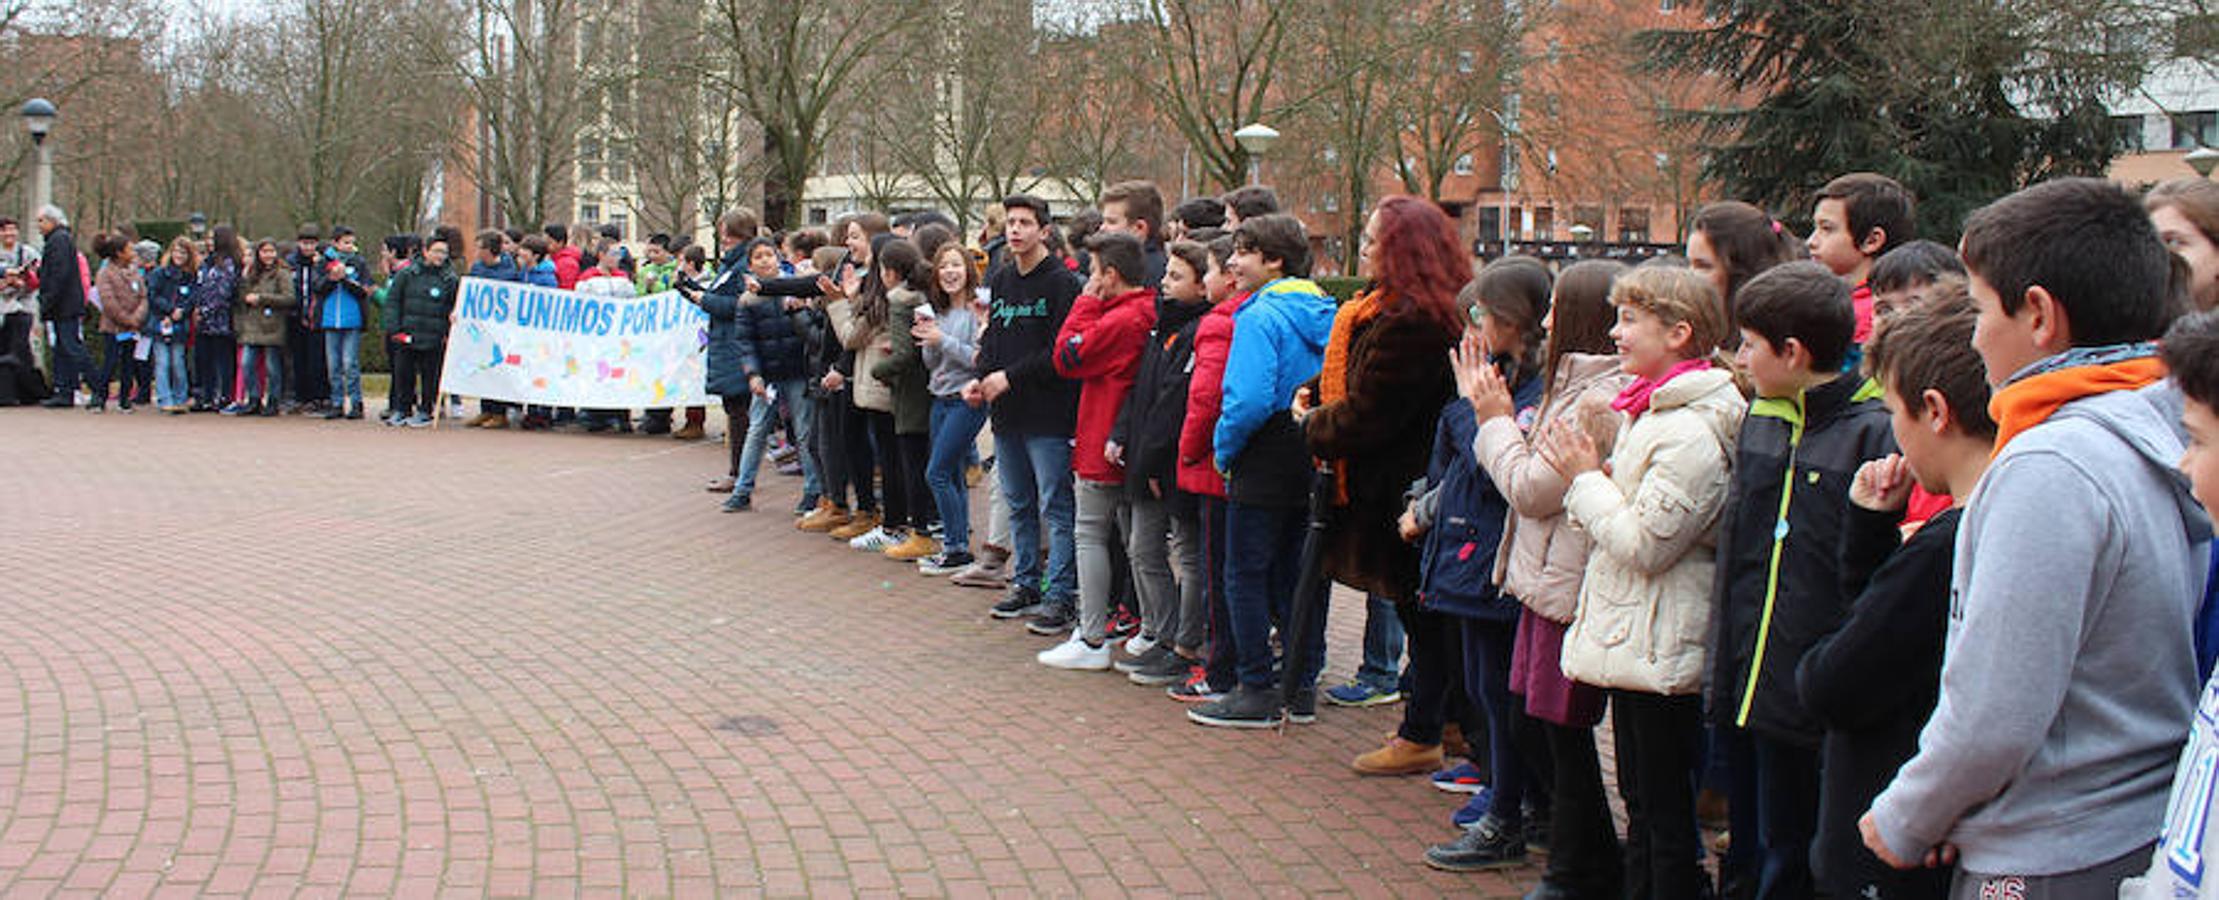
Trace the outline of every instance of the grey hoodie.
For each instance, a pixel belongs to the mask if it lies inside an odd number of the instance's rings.
[[[2110,392],[2072,402],[2004,447],[1973,492],[1958,536],[1940,702],[1919,738],[1919,750],[1873,804],[1878,829],[1896,856],[1916,860],[1944,839],[1959,847],[1961,868],[1978,874],[2034,876],[2070,873],[2116,859],[2156,840],[2165,811],[2168,787],[2198,693],[2190,624],[2203,591],[2212,526],[2174,465],[2181,453],[2178,393],[2164,381],[2137,391]]]

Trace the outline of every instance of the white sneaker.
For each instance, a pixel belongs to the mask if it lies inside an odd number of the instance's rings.
[[[859,551],[880,552],[886,548],[901,542],[902,539],[891,534],[882,527],[875,527],[870,531],[849,541],[850,547]]]
[[[1123,644],[1124,651],[1127,655],[1137,657],[1147,652],[1158,644],[1158,639],[1142,633],[1136,633]]]
[[[1086,670],[1101,671],[1110,668],[1113,652],[1107,643],[1097,647],[1090,646],[1075,633],[1066,641],[1036,655],[1037,662],[1048,667],[1071,670]]]

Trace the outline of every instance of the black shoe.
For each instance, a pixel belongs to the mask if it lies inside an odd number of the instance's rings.
[[[1580,895],[1573,891],[1550,881],[1544,880],[1523,896],[1523,900],[1576,900]],[[1609,896],[1616,896],[1616,892],[1612,892]]]
[[[1040,612],[1026,625],[1027,631],[1035,635],[1052,636],[1062,636],[1070,633],[1076,621],[1075,605],[1071,603],[1054,603],[1044,605]]]
[[[1490,815],[1454,841],[1430,847],[1424,854],[1426,864],[1438,869],[1457,872],[1472,872],[1518,865],[1524,863],[1527,852],[1522,835],[1523,829]]]
[[[1121,673],[1131,674],[1144,667],[1159,664],[1164,657],[1173,654],[1167,643],[1160,642],[1139,655],[1117,660],[1113,664],[1112,668]]]
[[[990,615],[997,619],[1011,619],[1031,616],[1041,612],[1042,600],[1039,590],[1031,585],[1021,584],[1012,584],[1003,599],[991,608]]]
[[[357,406],[347,410],[343,418],[349,420],[360,420],[364,418],[364,412],[361,406]]]
[[[52,409],[62,409],[73,408],[74,404],[73,398],[56,396],[48,398],[39,405],[43,408]]]
[[[1200,665],[1200,661],[1182,656],[1171,650],[1153,662],[1144,663],[1128,673],[1128,680],[1135,684],[1152,686],[1173,684],[1187,680],[1195,666]]]
[[[317,417],[323,420],[336,420],[344,417],[344,412],[340,407],[332,406],[324,409]]]
[[[1188,718],[1195,723],[1207,726],[1249,729],[1265,729],[1277,726],[1282,721],[1278,696],[1275,691],[1240,685],[1223,699],[1191,708],[1187,712]]]
[[[1549,852],[1550,831],[1549,826],[1549,812],[1545,810],[1530,810],[1525,815],[1526,822],[1523,832],[1523,842],[1529,852],[1545,854]]]
[[[742,494],[733,494],[728,496],[721,506],[721,510],[726,513],[736,513],[752,511],[752,501],[750,495]]]
[[[1314,687],[1299,689],[1290,700],[1287,711],[1288,722],[1295,724],[1311,724],[1316,721],[1317,693]]]
[[[664,435],[670,433],[672,429],[672,425],[669,419],[651,418],[644,421],[639,427],[639,432],[648,435]]]

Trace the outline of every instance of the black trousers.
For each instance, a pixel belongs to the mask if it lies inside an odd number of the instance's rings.
[[[899,452],[893,413],[873,410],[859,410],[864,417],[869,443],[873,448],[873,455],[865,458],[874,460],[880,476],[884,522],[888,527],[908,527],[915,507],[906,488]],[[869,482],[869,470],[857,465],[856,481],[859,485]],[[851,462],[855,459],[851,442]]]
[[[108,395],[108,388],[112,381],[118,384],[117,398],[121,407],[128,408],[134,401],[138,390],[144,386],[139,377],[140,370],[135,355],[136,340],[125,340],[113,335],[104,335],[106,345],[97,379],[98,388],[94,392],[93,402],[97,406],[104,405]]]
[[[893,437],[898,451],[901,486],[909,511],[908,527],[920,530],[936,524],[938,520],[935,500],[926,480],[926,470],[930,457],[930,437],[929,433],[897,434]],[[886,479],[893,482],[894,476],[890,471]]]
[[[1456,720],[1482,769],[1487,767],[1488,725],[1464,690],[1464,649],[1459,618],[1429,610],[1412,603],[1397,603],[1396,610],[1405,627],[1409,685],[1398,735],[1411,743],[1426,745],[1440,744],[1445,723]]]
[[[324,352],[324,342],[319,332],[305,324],[297,317],[289,317],[287,328],[288,366],[286,377],[293,399],[302,404],[327,401],[331,394]]]
[[[1525,718],[1540,741],[1540,752],[1546,756],[1551,775],[1550,850],[1545,876],[1548,882],[1571,893],[1577,900],[1619,900],[1624,872],[1618,835],[1607,802],[1593,728],[1561,725],[1529,717]]]
[[[1694,812],[1695,782],[1702,732],[1700,695],[1670,696],[1614,689],[1609,692],[1616,747],[1619,790],[1629,818],[1625,855],[1626,896],[1661,900],[1695,900],[1705,894],[1699,852],[1699,834]]]
[[[423,414],[428,416],[436,414],[440,384],[443,353],[438,346],[405,345],[397,347],[393,361],[393,409],[397,415]]]
[[[192,359],[194,375],[191,391],[203,404],[220,407],[230,404],[236,384],[237,345],[235,336],[201,334],[193,338]]]
[[[880,492],[875,488],[877,475],[877,455],[874,450],[869,420],[864,410],[852,404],[852,391],[838,396],[839,408],[831,418],[841,423],[836,450],[841,460],[841,467],[855,495],[856,511],[879,512],[881,504]]]

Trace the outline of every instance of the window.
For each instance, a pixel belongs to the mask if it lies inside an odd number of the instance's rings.
[[[1322,202],[1322,211],[1329,213],[1336,213],[1340,211],[1340,196],[1336,193],[1329,192],[1324,195]]]
[[[630,181],[631,171],[629,160],[629,146],[621,141],[612,141],[606,146],[607,178],[614,181]]]
[[[827,209],[823,207],[809,207],[807,218],[810,225],[826,225],[829,221],[829,214]]]
[[[596,137],[582,137],[579,142],[578,151],[580,181],[593,181],[601,179],[603,170],[601,163],[603,151],[603,143]]]
[[[1452,174],[1460,176],[1468,176],[1474,173],[1474,161],[1472,155],[1467,153],[1459,156],[1454,162],[1452,169]]]
[[[1677,4],[1676,0],[1659,0],[1658,9],[1659,13],[1670,13],[1676,10]]]
[[[1534,209],[1533,216],[1533,237],[1537,240],[1553,240],[1555,233],[1554,210],[1552,206],[1539,206]]]
[[[608,224],[615,226],[619,233],[618,241],[630,240],[629,221],[629,213],[616,212],[610,214]]]
[[[1573,225],[1578,226],[1582,225],[1592,229],[1592,233],[1598,236],[1605,235],[1605,218],[1604,208],[1599,205],[1582,204],[1575,206],[1573,213]]]
[[[601,206],[597,203],[581,203],[579,207],[578,218],[581,223],[591,225],[596,225],[600,222],[601,214]]]
[[[2145,139],[2143,117],[2138,115],[2110,116],[2110,122],[2114,132],[2113,148],[2116,152],[2127,154],[2145,152],[2147,148]]]
[[[1476,69],[1476,54],[1469,50],[1458,51],[1456,67],[1458,72],[1462,74],[1472,74]]]
[[[2219,145],[2219,111],[2195,111],[2171,115],[2172,127],[2171,148],[2188,150]]]
[[[1619,212],[1619,241],[1623,243],[1646,243],[1650,241],[1649,230],[1649,211],[1647,207],[1622,207]]]
[[[1495,241],[1502,240],[1502,209],[1495,207],[1483,207],[1478,210],[1478,220],[1477,229],[1479,239],[1483,241]]]
[[[1339,160],[1339,155],[1336,148],[1329,146],[1325,146],[1322,151],[1322,159],[1327,164],[1336,164]]]

